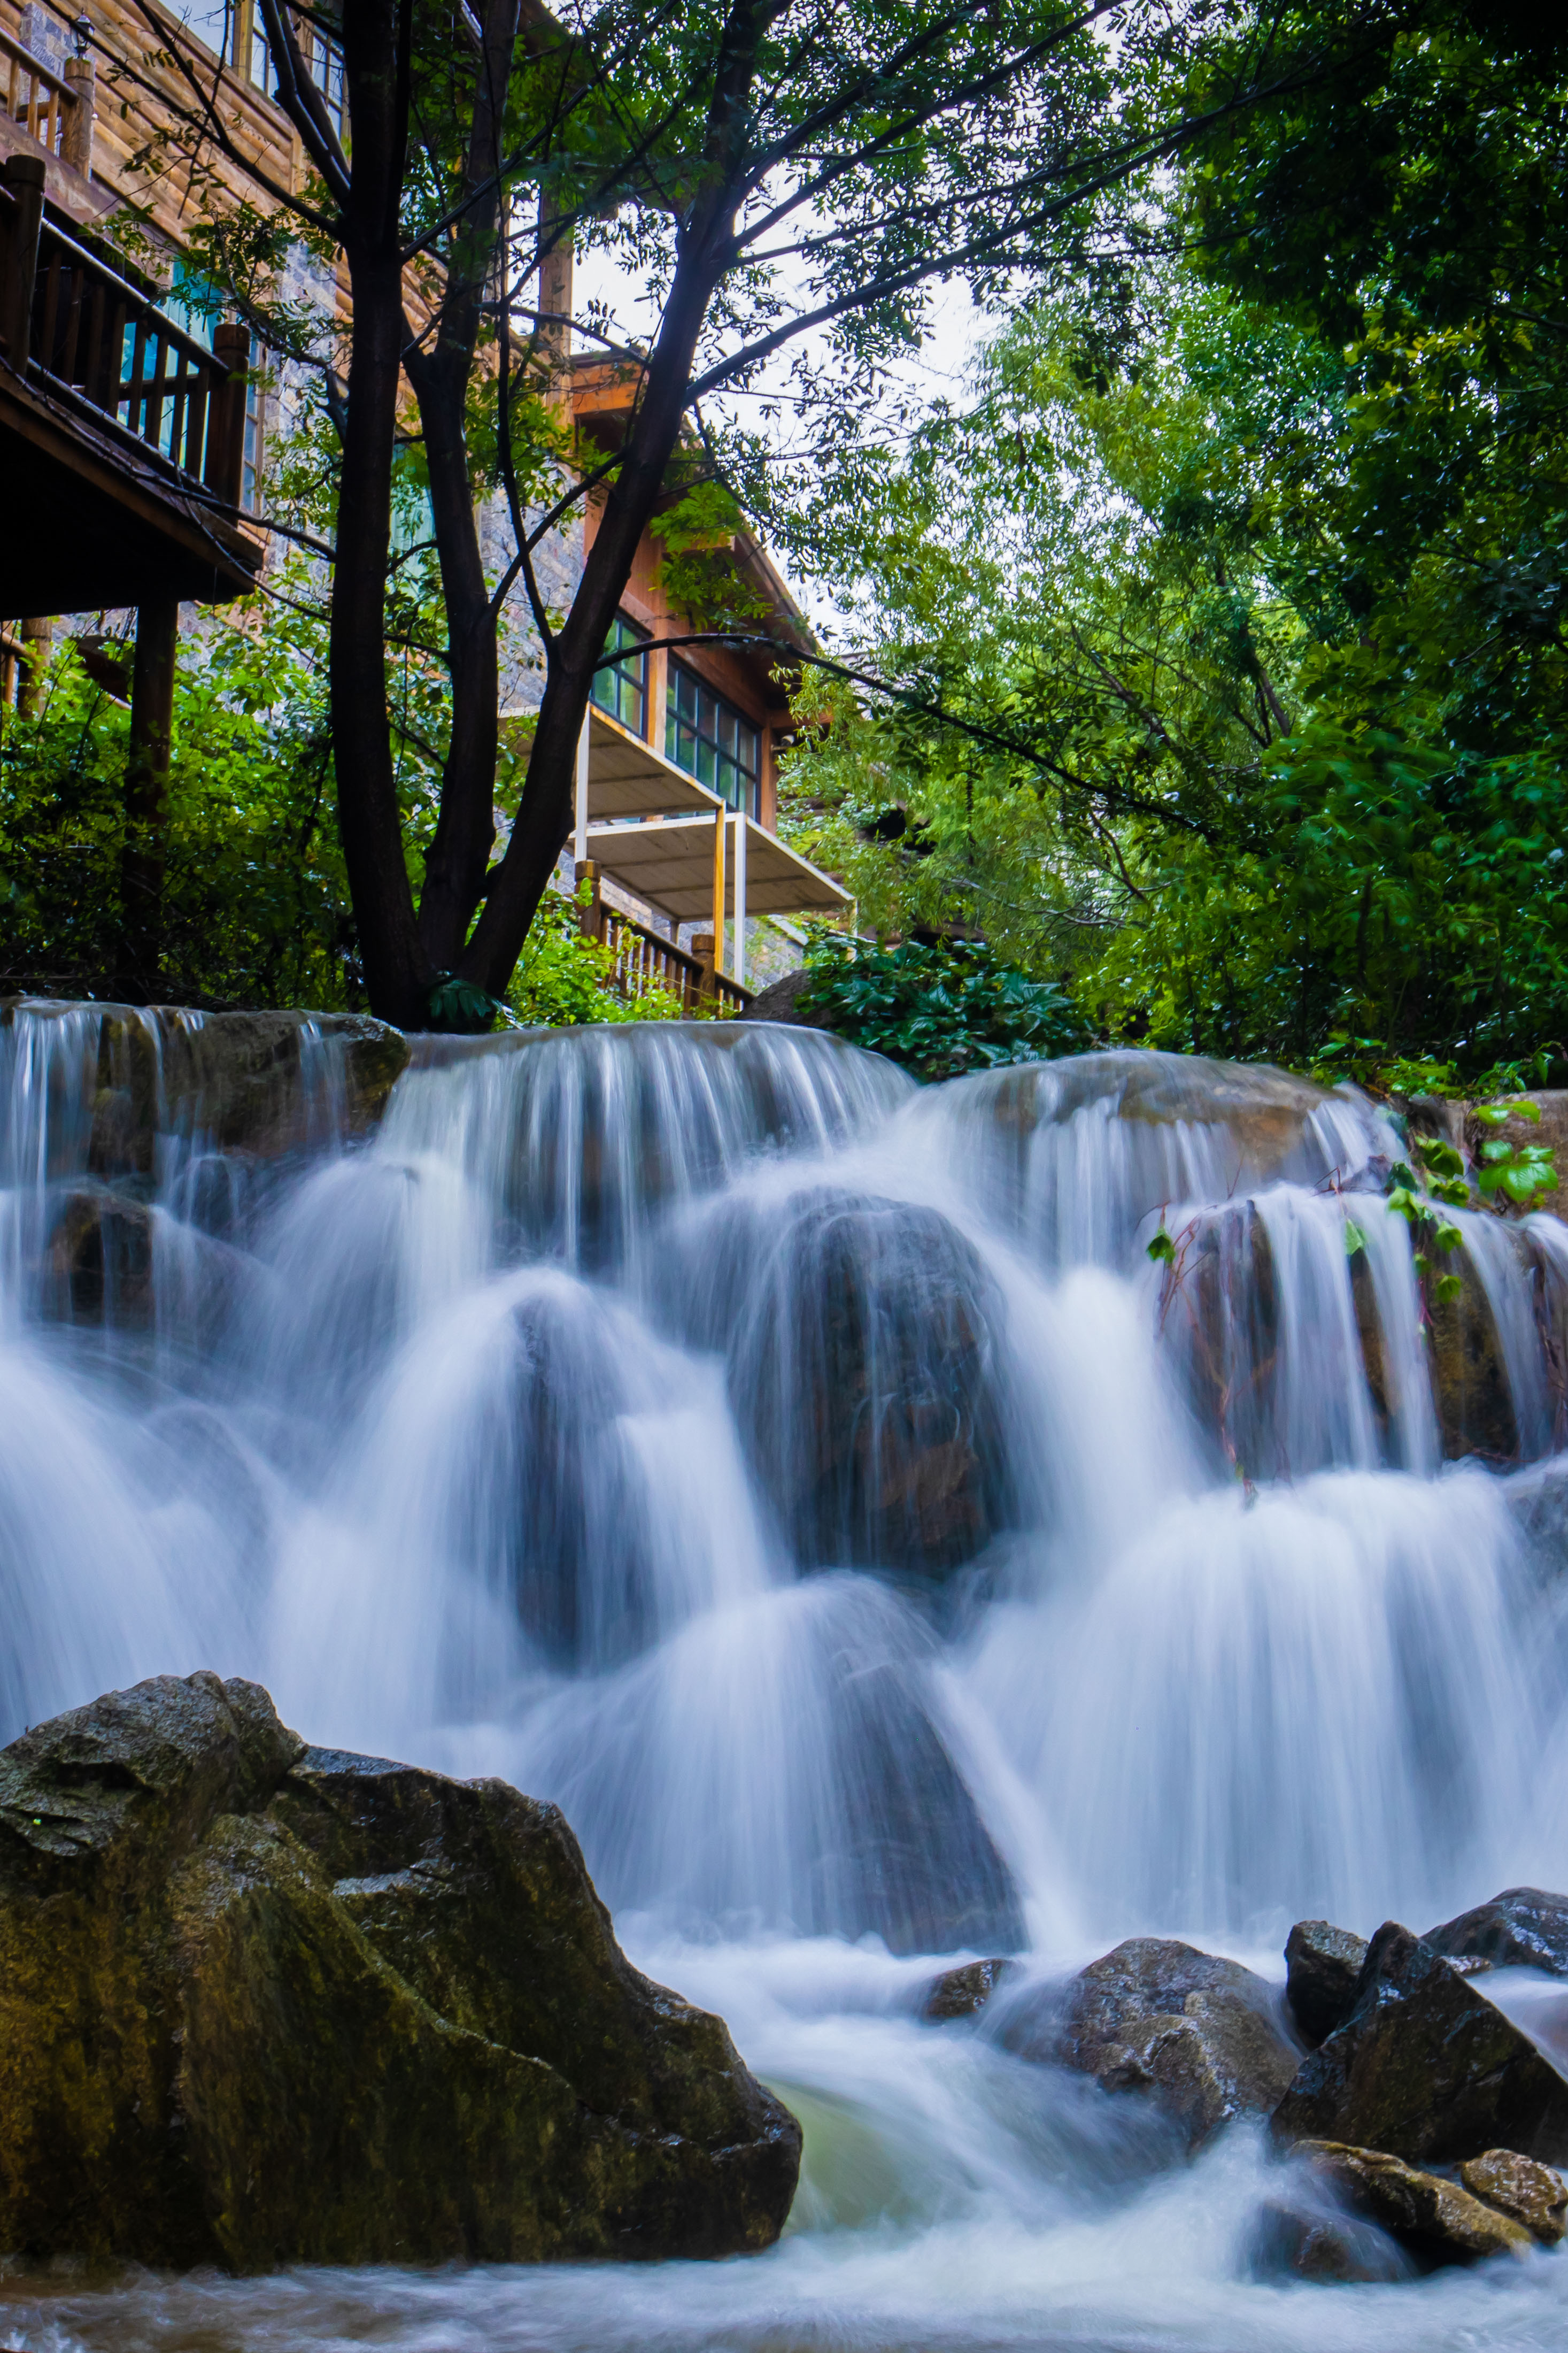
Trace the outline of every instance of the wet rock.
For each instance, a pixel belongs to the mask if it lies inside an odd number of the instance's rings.
[[[1348,2211],[1330,2182],[1315,2185],[1310,2178],[1294,2186],[1291,2197],[1268,2199],[1259,2211],[1248,2251],[1248,2269],[1254,2277],[1265,2280],[1290,2277],[1328,2284],[1387,2284],[1411,2277],[1415,2267],[1387,2232],[1366,2218]]]
[[[921,2008],[921,2017],[930,2022],[943,2022],[974,2016],[986,2005],[1000,1984],[1016,1971],[1017,1963],[1001,1957],[970,1962],[940,1974],[928,1988]]]
[[[1529,1887],[1507,1890],[1488,1902],[1426,1933],[1423,1941],[1436,1952],[1454,1957],[1478,1959],[1496,1968],[1524,1967],[1568,1978],[1568,1897]]]
[[[171,1018],[163,1051],[163,1087],[174,1127],[205,1134],[219,1149],[237,1149],[268,1157],[342,1134],[352,1139],[377,1124],[392,1088],[409,1060],[409,1044],[402,1033],[365,1016],[237,1012]]]
[[[1304,2040],[1316,2045],[1345,2021],[1354,2005],[1359,1977],[1368,1948],[1366,1940],[1322,1921],[1300,1922],[1291,1929],[1285,1949],[1287,1967],[1287,2000]]]
[[[1149,2094],[1177,2127],[1189,2148],[1195,2148],[1236,2116],[1271,2113],[1291,2080],[1298,2056],[1278,2022],[1273,1989],[1246,1968],[1172,1940],[1132,1938],[1084,1970],[1064,1989],[1048,1989],[1009,2020],[1004,2040],[1023,2056],[1073,2067],[1092,2075],[1108,2090],[1134,2090]]]
[[[974,1557],[1006,1519],[1002,1410],[996,1367],[1004,1304],[972,1244],[938,1211],[823,1187],[761,1204],[741,1199],[703,1223],[686,1288],[689,1337],[726,1351],[729,1389],[748,1454],[803,1567],[863,1566],[938,1577]]]
[[[78,1322],[110,1321],[121,1326],[150,1324],[154,1305],[154,1216],[151,1207],[101,1187],[85,1187],[68,1195],[51,1230],[46,1251],[46,1274],[57,1305]]]
[[[1450,1461],[1475,1454],[1500,1463],[1518,1460],[1520,1433],[1497,1323],[1468,1253],[1456,1250],[1442,1271],[1458,1275],[1461,1285],[1457,1298],[1438,1299],[1434,1285],[1427,1304],[1428,1355],[1433,1393],[1444,1458]]]
[[[629,1968],[561,1815],[497,1783],[458,1784],[391,1765],[305,1750],[255,1684],[159,1677],[37,1728],[0,1756],[0,2246],[21,2254],[257,2270],[279,2263],[728,2253],[771,2243],[786,2215],[799,2162],[799,2128],[742,2064],[723,2026]]]
[[[1531,2253],[1535,2241],[1523,2225],[1447,2179],[1418,2168],[1385,2152],[1329,2141],[1302,2143],[1299,2153],[1352,2203],[1429,2265],[1474,2262],[1502,2253],[1522,2258]]]
[[[1274,2130],[1281,2139],[1325,2139],[1388,2151],[1413,2162],[1455,2162],[1505,2146],[1552,2163],[1568,2154],[1568,2083],[1528,2038],[1510,2023],[1458,1964],[1395,1923],[1387,1923],[1371,1939],[1351,2017],[1303,2062],[1275,2113]]]
[[[812,976],[804,966],[779,977],[757,993],[740,1018],[746,1020],[784,1022],[799,1027],[830,1029],[834,1026],[826,1009],[815,1008],[801,1001],[809,992]]]
[[[1158,1325],[1197,1422],[1216,1440],[1221,1460],[1257,1480],[1279,1475],[1288,1469],[1280,1452],[1276,1397],[1279,1335],[1274,1260],[1268,1233],[1252,1201],[1242,1200],[1200,1210],[1183,1223],[1176,1257],[1163,1271]]]
[[[1461,2185],[1473,2196],[1524,2226],[1536,2240],[1545,2244],[1560,2243],[1568,2229],[1568,2185],[1556,2170],[1510,2150],[1498,2149],[1461,2164],[1458,2169]]]
[[[110,1178],[153,1174],[159,1134],[202,1136],[217,1148],[267,1159],[310,1145],[366,1134],[379,1122],[394,1082],[409,1061],[410,1048],[403,1034],[368,1017],[287,1011],[198,1014],[177,1008],[133,1009],[107,1006],[101,1017],[89,1163],[93,1175]]]

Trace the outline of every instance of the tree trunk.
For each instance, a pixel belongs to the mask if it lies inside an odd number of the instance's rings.
[[[494,783],[499,738],[499,670],[496,621],[487,587],[468,466],[463,417],[469,364],[440,353],[429,363],[410,358],[408,371],[419,401],[447,616],[452,702],[452,723],[436,830],[427,856],[417,924],[424,950],[436,971],[451,973],[458,964],[480,896],[494,834]]]
[[[391,486],[404,335],[399,203],[406,149],[408,45],[412,37],[409,0],[344,0],[342,20],[347,98],[353,128],[352,177],[342,200],[343,248],[351,277],[353,326],[340,482],[330,641],[331,703],[341,837],[357,923],[366,990],[374,1012],[400,1027],[424,1026],[434,971],[419,937],[397,804],[384,666],[384,603],[391,541]]]
[[[679,436],[698,336],[721,269],[710,237],[685,239],[637,411],[566,622],[548,652],[548,676],[519,807],[507,849],[458,970],[463,977],[498,999],[504,991],[573,825],[577,747],[595,672],[644,533],[656,512]]]

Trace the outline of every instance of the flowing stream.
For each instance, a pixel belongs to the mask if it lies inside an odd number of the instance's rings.
[[[255,1675],[309,1739],[509,1780],[563,1805],[637,1963],[725,2016],[747,2061],[803,2117],[806,2161],[788,2232],[771,2254],[717,2264],[0,2281],[0,2340],[26,2349],[389,2347],[424,2353],[793,2353],[801,2348],[1559,2349],[1568,2339],[1568,2256],[1355,2288],[1259,2278],[1249,2255],[1270,2168],[1259,2133],[1235,2126],[1189,2166],[1163,2164],[1138,2105],[1008,2054],[986,2021],[923,2025],[921,1989],[952,1958],[1017,1947],[1033,1977],[1061,1975],[1134,1933],[1180,1935],[1281,1978],[1293,1919],[1428,1926],[1512,1883],[1568,1887],[1568,1583],[1548,1463],[1556,1430],[1542,1308],[1568,1233],[1461,1215],[1467,1282],[1490,1318],[1513,1461],[1445,1461],[1445,1409],[1427,1377],[1409,1231],[1380,1198],[1399,1141],[1367,1104],[1263,1072],[1155,1054],[1101,1054],[925,1089],[816,1033],[721,1025],[592,1030],[418,1050],[369,1141],[343,1143],[342,1048],[305,1029],[293,1149],[220,1151],[196,1103],[155,1092],[156,1149],[110,1196],[91,1171],[103,1104],[100,1008],[37,1006],[0,1028],[0,1736],[153,1672]],[[114,1017],[155,1072],[183,1016]],[[72,1257],[58,1238],[97,1215],[96,1240]]]

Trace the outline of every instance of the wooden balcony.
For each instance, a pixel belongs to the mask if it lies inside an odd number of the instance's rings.
[[[0,613],[23,618],[144,604],[153,599],[226,601],[253,587],[262,551],[238,520],[248,340],[243,328],[218,326],[210,351],[160,312],[154,288],[102,249],[92,248],[44,206],[45,158],[11,154],[0,181],[0,464],[5,528],[0,533]]]

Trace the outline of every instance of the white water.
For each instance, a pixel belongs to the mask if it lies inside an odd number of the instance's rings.
[[[0,1736],[139,1675],[205,1666],[258,1676],[309,1738],[510,1779],[564,1806],[634,1957],[729,2020],[743,2054],[805,2120],[806,2168],[786,2239],[770,2256],[720,2264],[286,2276],[269,2281],[0,2282],[0,2338],[35,2353],[88,2348],[726,2348],[1009,2347],[1249,2348],[1560,2348],[1568,2337],[1568,2260],[1358,2289],[1265,2284],[1250,2276],[1248,2242],[1272,2169],[1247,2128],[1179,2167],[1141,2108],[1007,2055],[983,2026],[922,2027],[914,2015],[936,1951],[1026,1933],[1030,1970],[1059,1973],[1134,1932],[1179,1933],[1273,1971],[1293,1918],[1429,1926],[1512,1883],[1568,1886],[1568,1608],[1555,1566],[1517,1534],[1506,1479],[1440,1458],[1405,1231],[1374,1190],[1394,1140],[1361,1104],[1226,1066],[1111,1055],[916,1093],[889,1067],[790,1031],[602,1031],[425,1054],[368,1149],[335,1146],[332,1050],[307,1039],[308,1151],[271,1170],[214,1152],[198,1105],[162,1103],[163,1141],[139,1187],[153,1213],[153,1314],[76,1314],[47,1244],[92,1150],[98,1014],[37,1008],[0,1029]],[[872,1508],[852,1473],[799,1501],[819,1390],[848,1329],[871,1335],[854,1441],[895,1485],[909,1466],[877,1380],[906,1379],[926,1445],[968,1379],[988,1404],[976,1489],[992,1542],[945,1570],[913,1568],[910,1516]],[[1529,1280],[1501,1229],[1475,1219],[1466,1245],[1494,1308],[1525,1455],[1549,1444],[1552,1409]],[[1345,1214],[1362,1227],[1385,1368],[1382,1414],[1361,1365]],[[1139,1246],[1162,1217],[1187,1256],[1169,1288]],[[1536,1219],[1544,1262],[1568,1264],[1562,1229]]]

